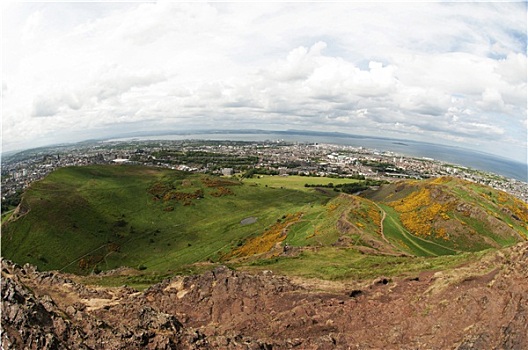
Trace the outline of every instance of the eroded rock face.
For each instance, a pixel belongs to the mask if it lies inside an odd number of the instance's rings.
[[[134,303],[134,299],[128,297],[138,293],[128,288],[112,290],[91,289],[65,278],[58,273],[48,272],[39,273],[31,266],[20,267],[2,259],[2,349],[162,349],[194,349],[206,344],[204,337],[199,331],[185,330],[175,316],[167,314],[141,303]],[[125,312],[117,313],[110,309],[110,305],[122,308]]]
[[[324,290],[324,286],[305,282],[293,282],[286,278],[267,272],[256,274],[235,271],[222,267],[198,276],[176,277],[156,285],[141,293],[130,288],[92,288],[78,284],[56,272],[38,272],[30,266],[21,267],[2,260],[2,349],[274,349],[374,349],[387,348],[410,349],[528,349],[528,243],[523,243],[488,256],[477,262],[454,269],[440,272],[423,272],[412,277],[391,279],[381,276],[371,282]]]

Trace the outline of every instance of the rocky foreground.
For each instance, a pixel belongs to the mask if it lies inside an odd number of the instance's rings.
[[[368,283],[341,285],[312,281],[295,281],[267,272],[256,275],[234,271],[222,267],[198,276],[172,278],[141,292],[127,287],[111,288],[88,287],[74,282],[69,276],[54,272],[40,272],[28,265],[21,267],[2,259],[2,349],[320,349],[528,349],[528,242],[485,256],[482,260],[452,270],[440,272],[423,272],[407,278],[393,279],[381,277]]]

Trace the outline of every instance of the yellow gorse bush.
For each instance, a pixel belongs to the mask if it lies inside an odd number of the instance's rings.
[[[448,212],[450,208],[449,204],[433,202],[431,196],[431,190],[426,187],[422,187],[421,189],[412,193],[403,200],[391,202],[389,203],[394,209],[400,213],[401,222],[408,231],[418,236],[429,236],[433,235],[447,240],[448,236],[445,229],[434,230],[433,223],[440,218],[447,220],[449,219]],[[443,178],[440,178],[434,181],[439,181]]]
[[[302,216],[301,211],[294,214],[287,214],[283,220],[274,224],[261,235],[248,240],[241,246],[228,255],[228,257],[243,257],[266,253],[273,249],[277,244],[283,241],[286,237],[288,227],[300,220]]]

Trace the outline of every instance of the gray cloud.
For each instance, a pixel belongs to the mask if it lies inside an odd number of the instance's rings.
[[[3,138],[7,145],[24,138],[27,142],[61,131],[116,129],[144,122],[145,127],[240,127],[325,129],[428,140],[441,138],[472,147],[484,140],[492,153],[502,143],[516,144],[520,155],[526,150],[526,50],[520,37],[526,32],[526,5],[517,3],[414,3],[410,4],[328,3],[291,4],[264,3],[252,4],[201,4],[163,2],[134,4],[97,5],[97,11],[86,13],[87,6],[61,7],[63,19],[55,15],[56,5],[41,4],[35,11],[23,4],[15,7],[3,38],[6,59],[2,86],[9,86],[8,94],[4,95]]]
[[[52,100],[48,98],[39,97],[33,102],[33,107],[32,116],[37,117],[49,117],[54,116],[59,113],[59,109],[61,104],[60,101]]]

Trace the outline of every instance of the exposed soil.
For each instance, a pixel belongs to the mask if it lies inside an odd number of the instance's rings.
[[[2,260],[2,349],[311,349],[528,349],[528,242],[510,248],[488,254],[480,260],[448,271],[425,271],[410,277],[392,279],[382,276],[370,281],[341,283],[278,276],[269,271],[254,275],[221,267],[202,275],[172,278],[141,292],[126,287],[114,288],[90,287],[75,283],[66,275],[54,272],[38,272],[29,265],[21,267]]]

